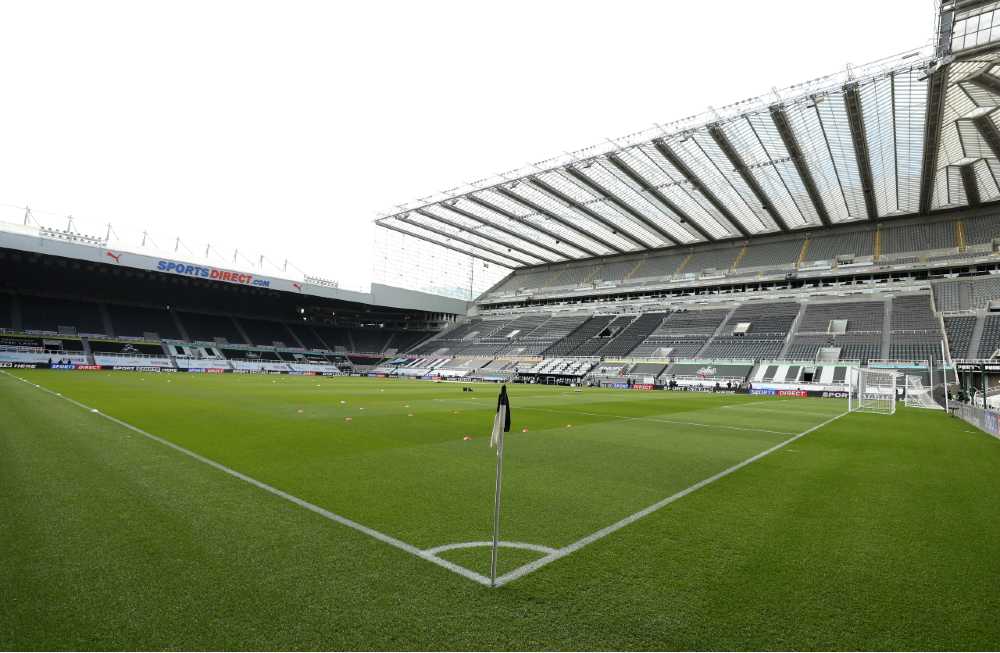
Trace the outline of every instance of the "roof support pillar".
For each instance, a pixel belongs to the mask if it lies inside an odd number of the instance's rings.
[[[728,159],[761,204],[769,213],[782,233],[791,233],[789,229],[777,210],[771,209],[770,203],[765,193],[751,173],[747,169],[745,164],[722,130],[716,125],[711,125],[708,131]]]
[[[878,213],[874,193],[872,172],[865,134],[860,96],[857,84],[852,84],[844,87],[845,97],[845,103],[847,108],[848,120],[862,184],[863,194],[868,215],[868,219],[873,222],[878,220]]]
[[[927,215],[930,211],[934,179],[937,169],[938,154],[941,132],[944,116],[945,97],[949,70],[947,66],[929,75],[928,80],[928,96],[924,135],[924,149],[921,170],[921,178],[919,211],[920,215]]]
[[[824,227],[829,229],[832,224],[813,177],[802,156],[801,150],[785,114],[780,108],[772,107],[770,113],[772,119],[787,150],[791,156],[797,172],[802,180],[808,194]]]

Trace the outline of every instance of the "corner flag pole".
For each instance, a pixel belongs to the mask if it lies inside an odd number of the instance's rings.
[[[498,455],[495,498],[494,524],[491,575],[491,586],[496,587],[498,551],[499,535],[498,537],[501,488],[503,453],[503,432],[501,429],[498,440]]]
[[[496,587],[499,534],[499,518],[502,472],[503,448],[503,433],[510,430],[510,414],[509,401],[505,385],[503,385],[498,400],[498,405],[491,440],[491,448],[494,444],[498,446],[497,454],[498,458],[497,467],[495,502],[493,542],[491,573],[491,586]]]

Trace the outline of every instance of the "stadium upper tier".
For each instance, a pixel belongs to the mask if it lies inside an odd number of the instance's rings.
[[[818,230],[858,222],[874,224],[884,220],[963,208],[1000,200],[1000,63],[992,34],[1000,28],[972,29],[982,20],[992,22],[993,10],[980,2],[944,3],[933,45],[738,102],[464,186],[403,205],[381,215],[376,224],[512,269],[758,237]],[[887,254],[918,244],[892,237]],[[730,267],[734,262],[723,257],[703,267]],[[872,241],[859,241],[856,247],[871,250]]]

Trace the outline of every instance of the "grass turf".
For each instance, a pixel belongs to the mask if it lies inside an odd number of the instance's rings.
[[[850,414],[628,526],[499,589],[490,589],[301,508],[12,377],[0,374],[0,552],[9,563],[0,569],[0,646],[6,649],[81,648],[761,648],[997,648],[996,586],[1000,442],[942,414],[910,409],[892,417]],[[421,548],[491,539],[495,456],[487,446],[496,388],[387,380],[19,371],[20,376],[306,500]],[[511,386],[515,428],[506,445],[502,538],[554,547],[564,546],[843,412],[843,402],[601,390],[567,394],[565,389]],[[440,557],[488,574],[488,548],[448,550]],[[501,572],[539,557],[534,551],[501,549]]]

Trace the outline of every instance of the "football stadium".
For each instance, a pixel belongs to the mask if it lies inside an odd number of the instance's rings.
[[[996,649],[1000,644],[1000,275],[1000,1],[952,0],[941,3],[930,45],[685,118],[394,207],[376,218],[375,281],[367,292],[260,261],[120,242],[112,235],[43,226],[27,208],[19,220],[0,222],[0,600],[0,649],[92,649]]]

